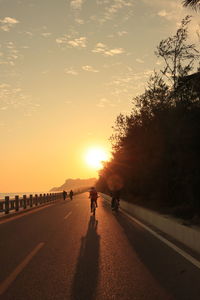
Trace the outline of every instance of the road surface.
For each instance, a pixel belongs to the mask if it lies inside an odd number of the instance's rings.
[[[53,299],[86,300],[126,300],[130,299],[137,300],[163,300],[167,299],[194,300],[200,299],[200,270],[165,244],[137,224],[133,222],[121,213],[112,213],[108,204],[101,196],[98,200],[99,205],[95,218],[90,214],[88,194],[76,195],[72,201],[62,201],[38,210],[34,210],[29,214],[25,214],[16,219],[10,218],[0,225],[0,298],[4,300],[49,300]]]

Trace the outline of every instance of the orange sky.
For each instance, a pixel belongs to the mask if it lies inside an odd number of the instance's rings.
[[[104,148],[107,153],[112,149],[109,140],[116,117],[120,113],[130,113],[133,97],[143,92],[147,81],[153,70],[161,67],[162,62],[158,60],[154,54],[156,47],[160,40],[174,33],[182,18],[188,13],[194,15],[191,31],[195,32],[199,30],[197,14],[182,7],[182,1],[167,0],[159,1],[142,0],[138,1],[130,0],[67,0],[63,1],[45,0],[40,1],[30,0],[11,1],[0,0],[0,64],[1,68],[0,77],[0,135],[1,139],[0,156],[0,192],[32,192],[47,191],[55,186],[60,186],[68,178],[81,178],[96,177],[98,172],[86,164],[84,157],[86,149],[96,146]],[[196,41],[197,35],[193,34],[192,38]]]

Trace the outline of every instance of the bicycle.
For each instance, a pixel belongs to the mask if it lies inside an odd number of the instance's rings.
[[[94,215],[95,215],[96,209],[96,205],[95,201],[92,201],[91,211],[93,214]]]
[[[112,203],[111,207],[112,205],[112,210],[116,211],[117,213],[119,209],[119,198],[115,197],[113,197],[112,199]]]

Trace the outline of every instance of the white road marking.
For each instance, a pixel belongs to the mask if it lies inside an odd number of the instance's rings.
[[[127,213],[123,211],[121,212],[126,215],[129,218],[139,225],[145,229],[157,238],[173,249],[175,251],[185,258],[187,260],[200,269],[200,261],[199,261],[187,253],[183,250],[178,247],[171,242],[166,239],[151,229],[150,228]]]
[[[66,219],[73,213],[71,211],[63,218]]]
[[[13,271],[5,280],[0,283],[0,295],[2,295],[8,288],[16,278],[23,270],[28,264],[31,260],[44,245],[44,242],[42,242],[38,244],[30,253]]]

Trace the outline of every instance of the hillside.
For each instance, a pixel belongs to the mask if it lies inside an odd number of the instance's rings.
[[[97,180],[96,178],[82,179],[76,178],[78,179],[67,179],[64,184],[58,187],[55,187],[50,190],[50,192],[62,191],[65,190],[67,191],[73,189],[71,190],[76,190],[78,189],[90,187],[94,185],[96,185],[95,184]]]

